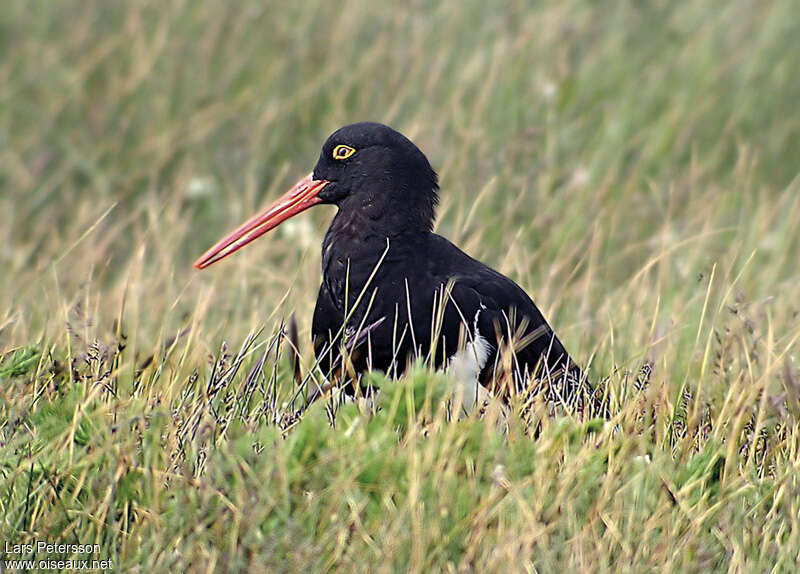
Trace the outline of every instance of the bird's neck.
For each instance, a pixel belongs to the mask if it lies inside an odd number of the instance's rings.
[[[323,241],[321,259],[323,282],[336,304],[343,304],[344,297],[350,297],[349,305],[353,305],[370,281],[374,272],[383,273],[388,269],[407,269],[409,262],[416,266],[420,255],[427,252],[424,246],[432,234],[428,227],[411,224],[395,210],[387,209],[382,211],[370,208],[351,209],[348,205],[339,204],[339,209],[330,226]]]
[[[365,247],[373,244],[381,250],[385,248],[387,239],[391,242],[405,242],[429,234],[431,227],[430,219],[417,217],[415,212],[409,212],[407,206],[396,208],[390,205],[370,204],[351,205],[347,203],[342,203],[328,230],[326,237],[326,242],[333,242]]]
[[[349,262],[355,261],[366,262],[370,268],[379,261],[387,257],[391,260],[401,260],[414,253],[414,248],[427,240],[431,233],[426,227],[409,225],[407,221],[399,220],[398,214],[384,213],[379,215],[366,210],[343,209],[340,205],[340,209],[334,218],[325,236],[322,246],[322,258],[323,276],[345,274]]]

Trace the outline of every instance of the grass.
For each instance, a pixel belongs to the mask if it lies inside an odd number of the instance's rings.
[[[95,559],[111,558],[117,571],[400,570],[425,571],[793,571],[800,551],[800,376],[796,360],[800,330],[799,234],[800,52],[794,49],[800,26],[794,2],[741,0],[601,4],[592,2],[420,2],[391,8],[363,0],[332,3],[31,1],[8,0],[0,13],[0,469],[0,541],[16,544],[42,540],[101,545]],[[319,207],[208,272],[197,273],[190,262],[214,240],[312,167],[325,136],[341,124],[368,119],[392,124],[418,142],[440,174],[443,196],[436,229],[531,292],[573,355],[608,386],[609,422],[514,408],[506,429],[487,416],[450,421],[440,406],[451,380],[421,366],[397,384],[383,381],[378,413],[320,403],[295,421],[287,405],[295,391],[283,333],[290,314],[298,318],[304,367],[310,365],[310,318],[319,277],[319,244],[332,211]],[[53,552],[35,559],[80,557]]]

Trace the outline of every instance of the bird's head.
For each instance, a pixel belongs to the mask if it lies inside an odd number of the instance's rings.
[[[401,222],[406,230],[431,229],[438,196],[437,176],[425,156],[416,145],[394,129],[379,123],[363,122],[342,127],[329,136],[323,147],[314,170],[263,211],[223,238],[194,263],[194,267],[202,269],[231,254],[289,218],[317,204],[335,204],[341,209],[362,211],[372,220],[379,220],[389,213],[394,223]]]

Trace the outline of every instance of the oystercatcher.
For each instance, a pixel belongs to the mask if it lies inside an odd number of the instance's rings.
[[[312,332],[315,355],[324,372],[344,363],[352,373],[376,368],[393,375],[401,373],[410,360],[422,358],[438,367],[446,366],[458,352],[470,353],[481,384],[504,396],[543,382],[559,381],[558,388],[569,396],[581,379],[581,372],[530,297],[514,281],[471,257],[432,230],[438,198],[438,177],[424,154],[409,139],[388,126],[377,123],[358,123],[339,128],[326,140],[314,170],[269,207],[220,240],[193,264],[201,270],[229,255],[291,217],[317,204],[333,204],[339,208],[322,242],[322,280],[313,317]]]

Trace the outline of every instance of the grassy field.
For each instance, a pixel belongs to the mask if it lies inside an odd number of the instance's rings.
[[[6,0],[0,10],[0,559],[111,559],[116,571],[539,571],[792,572],[800,552],[800,177],[800,17],[795,0],[689,0],[681,2],[411,2],[392,7],[366,0],[334,2]],[[317,207],[210,271],[196,272],[190,264],[210,243],[311,169],[329,132],[360,119],[387,122],[414,139],[438,170],[442,187],[437,231],[514,279],[532,294],[571,352],[608,391],[610,421],[521,410],[515,403],[506,429],[488,416],[449,421],[442,404],[450,379],[420,366],[402,381],[383,385],[378,413],[319,403],[296,421],[291,414],[294,387],[283,331],[292,313],[298,321],[304,370],[311,364],[310,320],[319,280],[319,245],[333,208]],[[99,544],[99,553],[9,552],[4,545],[42,542]]]

